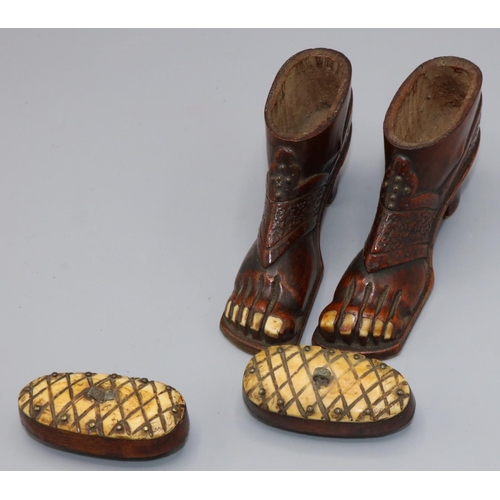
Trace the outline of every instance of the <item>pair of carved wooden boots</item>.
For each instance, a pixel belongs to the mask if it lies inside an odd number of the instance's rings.
[[[458,204],[460,187],[470,168],[478,148],[482,76],[479,68],[470,61],[456,57],[439,57],[426,62],[413,71],[396,93],[386,114],[383,128],[386,163],[375,220],[362,251],[356,256],[340,281],[332,301],[321,313],[312,343],[327,348],[339,348],[382,358],[398,354],[433,287],[432,249],[441,221],[454,212]],[[330,49],[310,49],[294,55],[280,69],[271,88],[265,107],[269,170],[267,176],[265,207],[257,239],[243,261],[220,323],[223,334],[241,348],[253,353],[270,346],[299,343],[322,277],[323,267],[319,236],[324,209],[333,201],[336,180],[350,144],[352,104],[351,64],[343,54]]]

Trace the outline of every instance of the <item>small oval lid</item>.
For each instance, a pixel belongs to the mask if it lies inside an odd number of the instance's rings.
[[[180,393],[168,385],[143,378],[128,377],[115,374],[79,373],[54,373],[50,375],[39,377],[24,387],[19,396],[19,408],[23,424],[30,432],[43,440],[77,451],[107,456],[117,455],[121,456],[121,452],[116,453],[117,443],[127,441],[133,457],[137,459],[135,450],[139,449],[142,443],[159,440],[165,443],[166,449],[158,449],[153,453],[168,452],[169,438],[184,421],[187,435],[187,413],[185,401]],[[106,439],[103,451],[99,453],[94,453],[89,438]],[[77,440],[72,439],[67,433],[78,436]],[[61,439],[61,433],[67,437],[66,441]]]

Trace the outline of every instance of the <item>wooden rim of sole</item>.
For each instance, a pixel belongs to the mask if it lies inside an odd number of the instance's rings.
[[[263,409],[251,402],[245,393],[243,393],[245,403],[251,414],[264,423],[274,427],[300,433],[327,437],[350,438],[381,437],[398,431],[408,426],[412,419],[415,411],[416,405],[415,397],[411,394],[409,403],[405,409],[399,414],[392,418],[375,422],[359,423],[333,422],[310,420],[306,420],[291,416],[278,414]]]
[[[134,440],[126,439],[112,439],[100,436],[84,435],[59,429],[55,429],[42,424],[30,418],[19,409],[21,423],[30,435],[43,444],[67,451],[104,458],[125,460],[148,459],[157,458],[171,454],[179,450],[184,445],[188,435],[189,427],[189,417],[186,409],[183,418],[171,432],[163,436],[153,439]]]

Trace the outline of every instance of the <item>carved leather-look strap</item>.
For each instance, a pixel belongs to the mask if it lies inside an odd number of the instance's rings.
[[[264,267],[268,267],[278,258],[294,243],[301,237],[313,230],[318,222],[319,212],[326,186],[324,185],[306,195],[296,199],[284,202],[274,202],[266,197],[264,212],[259,232],[258,245],[259,258]]]
[[[434,223],[437,212],[433,209],[423,208],[405,212],[399,212],[391,211],[379,204],[379,212],[377,216],[377,226],[373,227],[365,249],[365,266],[370,273],[384,268],[429,256]]]
[[[267,190],[264,211],[259,231],[257,244],[258,256],[263,266],[267,268],[274,262],[292,245],[301,237],[313,230],[317,223],[320,209],[326,189],[329,174],[320,174],[313,176],[301,183],[300,174],[301,170],[291,149],[281,147],[276,150],[273,161],[270,165],[267,180]]]
[[[366,268],[370,272],[429,256],[432,240],[434,223],[440,201],[439,197],[436,193],[426,192],[415,195],[418,184],[418,178],[411,168],[410,161],[406,158],[399,156],[395,158],[387,169],[381,191],[380,201],[374,225],[365,246],[364,255]]]

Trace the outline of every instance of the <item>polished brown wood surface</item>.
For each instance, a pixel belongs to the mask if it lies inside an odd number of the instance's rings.
[[[247,254],[236,277],[233,291],[227,302],[220,323],[221,330],[227,338],[244,350],[254,353],[269,345],[299,342],[322,278],[323,266],[319,241],[321,223],[325,207],[333,200],[337,175],[344,161],[350,143],[352,101],[350,61],[342,54],[331,49],[309,49],[294,55],[282,66],[275,79],[266,102],[265,113],[269,169],[267,176],[265,206],[256,241]]]
[[[431,291],[434,280],[432,253],[437,233],[443,218],[452,215],[458,204],[461,184],[469,171],[478,149],[480,135],[479,126],[482,100],[481,95],[482,74],[478,67],[470,61],[456,57],[440,57],[423,63],[410,75],[397,92],[386,114],[384,125],[386,168],[375,219],[364,248],[354,259],[340,281],[332,301],[321,313],[318,326],[313,336],[313,343],[325,347],[340,347],[382,358],[396,355],[401,349]]]

